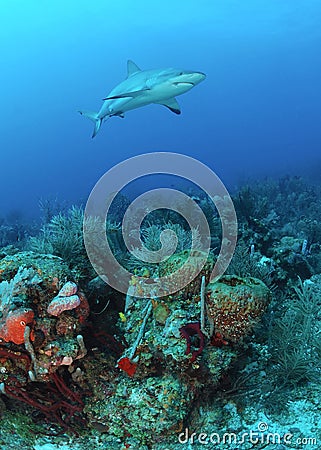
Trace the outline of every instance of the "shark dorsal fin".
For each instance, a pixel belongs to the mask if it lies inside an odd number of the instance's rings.
[[[140,72],[141,70],[132,60],[128,60],[127,63],[127,78],[131,76],[133,74],[137,72]]]

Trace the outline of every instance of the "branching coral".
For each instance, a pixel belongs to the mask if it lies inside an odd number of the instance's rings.
[[[78,436],[77,425],[84,425],[85,421],[81,415],[84,405],[81,395],[71,390],[60,375],[52,373],[50,382],[45,385],[39,385],[30,389],[24,386],[16,380],[12,383],[0,383],[0,392],[13,399],[27,404],[40,411],[44,414],[48,421],[57,423],[64,431],[74,432]]]
[[[320,314],[321,302],[321,276],[316,276],[303,283],[300,279],[298,285],[295,289],[295,296],[291,296],[286,302],[287,312],[282,312],[282,316],[276,318],[270,332],[271,350],[274,362],[274,371],[277,377],[279,388],[290,385],[296,385],[305,380],[310,380],[314,381],[319,380],[319,372],[321,368],[321,357],[319,336],[321,331],[321,318]]]

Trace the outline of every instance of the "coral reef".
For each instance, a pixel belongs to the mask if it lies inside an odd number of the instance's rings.
[[[239,241],[228,274],[210,284],[210,275],[217,258],[220,232],[219,220],[208,199],[195,192],[193,197],[209,217],[212,247],[203,267],[204,253],[190,250],[191,239],[198,239],[196,230],[191,230],[171,212],[157,211],[142,223],[141,238],[148,250],[159,251],[161,230],[169,229],[178,235],[178,244],[174,253],[159,264],[139,261],[144,250],[134,248],[130,255],[121,239],[120,208],[114,207],[114,217],[106,225],[107,238],[117,258],[133,273],[126,295],[116,292],[95,275],[86,257],[81,233],[83,210],[75,207],[64,213],[48,214],[48,221],[39,235],[29,240],[28,245],[36,251],[24,251],[12,245],[5,228],[1,230],[4,247],[0,251],[0,370],[1,408],[3,432],[0,436],[0,445],[8,449],[6,438],[14,429],[22,448],[41,448],[47,444],[40,434],[63,431],[61,439],[55,435],[52,442],[81,449],[98,448],[157,450],[184,448],[204,448],[199,442],[181,444],[178,439],[195,430],[223,433],[256,430],[260,421],[268,421],[270,429],[287,432],[286,422],[294,434],[308,427],[300,418],[299,407],[314,424],[319,424],[320,320],[321,229],[320,224],[321,202],[318,187],[307,187],[300,178],[287,177],[243,187],[234,196],[239,222]],[[162,297],[151,296],[153,280],[173,273],[185,264],[185,271],[179,274],[180,289],[172,294],[164,282]],[[239,448],[233,443],[216,442],[213,448]],[[26,432],[26,427],[38,434],[37,443]],[[288,420],[287,411],[291,410],[299,425]],[[120,197],[117,204],[124,209],[128,202]],[[24,408],[28,413],[24,419],[19,413]],[[241,448],[252,448],[249,442]]]
[[[193,404],[209,386],[215,386],[223,374],[237,357],[238,351],[235,345],[234,332],[237,328],[236,321],[241,320],[242,336],[238,334],[237,344],[241,347],[241,342],[259,320],[269,299],[269,289],[259,280],[233,277],[234,284],[238,289],[238,296],[230,292],[231,302],[238,302],[238,307],[243,309],[238,317],[233,317],[230,326],[229,342],[218,339],[218,321],[212,330],[213,339],[202,331],[201,311],[202,307],[202,287],[213,266],[214,260],[209,259],[208,263],[195,280],[173,295],[151,299],[134,296],[137,292],[140,296],[144,291],[144,277],[138,277],[130,285],[126,300],[125,314],[120,315],[119,325],[127,345],[118,358],[116,366],[123,372],[118,374],[116,384],[110,372],[105,383],[101,382],[93,386],[94,396],[87,401],[86,412],[90,417],[89,424],[98,423],[107,428],[110,435],[120,436],[127,442],[138,442],[151,446],[158,441],[169,439],[173,432],[181,429],[188,416]],[[166,270],[174,265],[174,261],[181,261],[188,256],[184,253],[170,258]],[[222,301],[220,314],[223,320],[226,304]],[[104,401],[106,389],[109,389],[107,406]],[[209,285],[209,292],[215,289],[215,285]],[[144,421],[149,421],[149,427],[144,427]],[[228,329],[225,322],[224,333]],[[229,295],[225,291],[225,300]]]
[[[97,423],[104,424],[110,435],[120,438],[125,442],[131,443],[135,442],[141,445],[147,444],[151,445],[153,441],[161,441],[163,436],[181,430],[183,421],[190,409],[194,395],[187,382],[169,374],[161,377],[147,377],[143,379],[134,379],[126,377],[119,378],[113,393],[106,398],[102,397],[101,392],[95,389],[92,401],[88,403],[85,410],[88,414],[89,423]]]

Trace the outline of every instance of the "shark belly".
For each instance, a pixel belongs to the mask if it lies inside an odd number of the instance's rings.
[[[128,100],[125,104],[121,105],[122,112],[125,112],[142,107],[152,103],[151,99],[144,96],[144,98],[132,98]]]
[[[120,99],[114,100],[110,107],[111,112],[112,110],[112,115],[116,115],[122,113],[155,103],[161,103],[166,100],[173,98],[174,94],[170,93],[167,91],[160,89],[152,89],[136,97],[131,97],[124,99]]]

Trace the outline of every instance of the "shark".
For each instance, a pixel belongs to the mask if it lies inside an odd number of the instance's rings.
[[[135,109],[151,104],[159,104],[166,107],[175,114],[181,114],[180,107],[176,99],[176,97],[185,93],[190,90],[206,78],[205,73],[172,68],[142,70],[131,60],[127,60],[127,78],[116,86],[103,100],[103,104],[98,112],[80,110],[79,113],[90,119],[94,124],[93,139],[101,128],[102,123],[111,117],[115,116],[123,118],[126,112]]]

